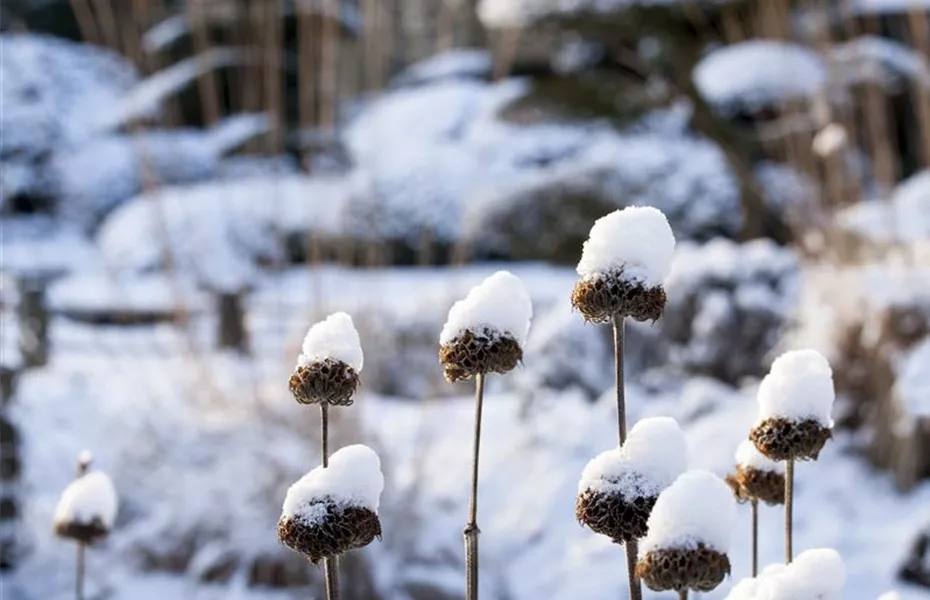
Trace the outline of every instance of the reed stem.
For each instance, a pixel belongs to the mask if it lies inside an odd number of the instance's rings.
[[[679,590],[679,600],[687,600],[688,598],[688,589],[682,589],[684,590]]]
[[[76,562],[75,596],[77,600],[84,600],[84,589],[85,567],[85,549],[86,547],[84,543],[79,542],[77,545]]]
[[[331,557],[324,559],[324,571],[326,596],[327,600],[340,600],[340,595],[338,573],[338,557]],[[328,468],[329,460],[328,433],[328,404],[324,402],[321,405],[321,446],[322,464],[323,468]]]
[[[751,503],[752,535],[752,577],[756,577],[758,573],[758,500],[753,499]]]
[[[478,540],[480,532],[477,522],[477,508],[479,457],[485,374],[480,373],[476,376],[474,437],[472,463],[472,476],[469,509],[469,518],[463,533],[464,537],[466,558],[466,600],[477,600],[479,595],[479,553]]]
[[[794,459],[788,459],[786,467],[785,483],[786,487],[785,494],[785,529],[786,551],[786,563],[791,563],[793,559],[793,493],[794,471]]]

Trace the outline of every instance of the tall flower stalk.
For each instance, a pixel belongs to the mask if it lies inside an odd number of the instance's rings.
[[[447,380],[454,382],[475,378],[475,407],[471,481],[467,522],[463,531],[466,575],[466,600],[478,600],[480,583],[479,540],[480,530],[477,519],[480,444],[485,382],[488,373],[508,373],[521,362],[532,315],[531,301],[521,281],[509,272],[499,271],[471,290],[466,297],[452,306],[440,336],[439,358]]]

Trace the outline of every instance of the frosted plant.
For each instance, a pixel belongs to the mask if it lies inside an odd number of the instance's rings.
[[[446,377],[450,382],[474,378],[476,383],[472,471],[468,521],[464,530],[466,561],[466,600],[478,600],[479,556],[477,514],[478,472],[485,374],[492,372],[504,374],[512,370],[521,361],[533,313],[531,300],[521,280],[507,271],[499,271],[471,289],[464,299],[452,305],[440,335],[439,357]]]
[[[646,418],[636,423],[623,446],[602,453],[590,461],[583,471],[579,484],[579,492],[576,502],[576,516],[579,522],[596,532],[608,536],[616,543],[621,544],[642,537],[646,534],[649,515],[661,491],[668,487],[685,470],[687,461],[687,443],[678,423],[670,417]]]
[[[636,572],[650,589],[657,591],[676,590],[684,599],[689,589],[704,592],[715,590],[730,572],[730,562],[727,554],[733,529],[737,518],[736,503],[728,486],[723,480],[706,471],[689,471],[678,478],[673,484],[660,494],[648,522],[648,533],[642,541],[642,554],[636,566]]]
[[[334,463],[337,473],[328,472],[330,465],[328,442],[328,410],[330,406],[349,406],[353,403],[363,363],[363,354],[358,333],[350,316],[339,311],[311,327],[305,337],[295,370],[289,380],[289,388],[295,400],[302,404],[319,404],[321,411],[321,446],[322,464],[290,489],[278,530],[279,539],[287,546],[305,555],[314,563],[324,562],[327,600],[338,600],[340,596],[338,578],[338,555],[351,549],[365,546],[381,534],[380,523],[377,518],[377,499],[383,486],[379,460],[370,449],[347,451],[340,460],[341,468]],[[369,491],[360,505],[341,504],[333,499],[346,489],[360,490],[364,488]],[[373,507],[371,490],[377,488]],[[348,480],[357,487],[343,486]],[[311,513],[319,517],[319,521],[310,518]],[[358,483],[367,476],[371,481]],[[308,497],[308,492],[320,495]]]
[[[664,214],[654,207],[629,207],[608,214],[595,222],[583,247],[577,271],[581,278],[574,288],[571,300],[573,308],[579,310],[586,322],[612,324],[614,336],[615,376],[618,413],[618,434],[621,447],[626,443],[627,435],[624,377],[624,326],[626,317],[631,317],[639,321],[656,320],[662,315],[666,304],[666,295],[663,284],[670,271],[675,245],[675,238]],[[641,586],[635,574],[635,569],[638,551],[636,536],[625,540],[630,589],[632,600],[640,600],[642,596]]]
[[[771,460],[787,461],[785,473],[786,561],[792,561],[792,525],[794,464],[796,460],[815,460],[831,434],[833,423],[831,415],[835,394],[831,368],[826,358],[815,350],[798,350],[784,353],[775,360],[769,372],[761,382],[758,393],[760,409],[759,420],[750,432],[750,438],[760,452]]]
[[[63,538],[74,540],[77,544],[77,551],[75,593],[77,600],[83,600],[83,593],[85,569],[85,550],[87,546],[106,538],[112,528],[118,509],[118,497],[113,483],[105,473],[98,471],[88,472],[93,458],[89,452],[83,451],[78,458],[77,477],[62,493],[54,514],[54,528],[57,535]]]

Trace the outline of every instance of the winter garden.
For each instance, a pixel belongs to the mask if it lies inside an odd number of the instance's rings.
[[[926,0],[132,0],[9,0],[0,5],[0,590],[3,600],[293,600],[599,600],[603,599],[912,600],[930,597],[930,6]]]

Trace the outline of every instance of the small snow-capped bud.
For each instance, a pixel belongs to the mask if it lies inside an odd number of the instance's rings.
[[[104,472],[94,471],[81,476],[66,487],[58,503],[54,516],[54,529],[57,535],[83,543],[90,544],[107,536],[113,525],[118,509],[118,496],[111,480]]]
[[[363,363],[363,356],[358,333],[349,314],[337,312],[312,326],[305,337],[296,368],[289,380],[289,389],[296,400],[303,404],[327,404],[345,406],[351,405],[359,383],[359,376]]]

